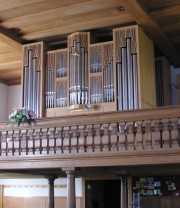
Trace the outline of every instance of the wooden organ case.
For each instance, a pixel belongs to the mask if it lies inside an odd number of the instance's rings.
[[[44,63],[45,47],[43,42],[38,42],[40,43],[28,44],[23,46],[23,59],[22,80],[22,84],[23,88],[22,97],[22,106],[35,111],[37,118],[44,116]]]
[[[127,110],[150,107],[156,106],[155,81],[153,43],[138,26],[130,26],[128,27],[118,28],[113,30],[113,41],[94,44],[90,44],[90,34],[87,32],[80,32],[74,33],[68,36],[68,48],[52,51],[47,51],[45,62],[45,73],[44,80],[40,81],[39,85],[42,86],[44,81],[45,87],[44,97],[39,99],[44,99],[45,105],[45,116],[48,117],[66,115],[83,114],[87,114],[99,112]],[[39,109],[35,111],[38,112],[44,107],[40,105],[36,105]],[[27,86],[26,81],[23,81],[25,93]],[[30,81],[24,73],[24,78],[25,80]],[[90,110],[86,110],[86,106],[90,106]],[[24,64],[24,72],[25,72],[26,63]],[[27,102],[25,97],[24,99],[24,104]],[[27,107],[33,107],[33,105],[27,105]]]

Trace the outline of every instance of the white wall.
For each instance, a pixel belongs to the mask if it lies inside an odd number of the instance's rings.
[[[4,185],[4,196],[24,197],[43,196],[48,196],[48,180],[46,179],[0,179],[0,185]],[[54,191],[54,195],[57,196],[66,197],[67,195],[67,179],[65,178],[59,178],[54,181],[54,185],[62,185],[62,187],[55,188]],[[82,197],[82,178],[76,178],[75,182],[76,190],[76,196],[78,197]]]
[[[0,122],[6,121],[8,120],[8,116],[15,110],[12,109],[16,108],[21,107],[21,85],[18,85],[10,86],[0,83]]]
[[[7,110],[8,106],[7,108],[8,102],[8,86],[4,84],[0,83],[0,122],[5,121],[8,119],[7,114]]]
[[[11,114],[11,113],[17,109],[17,108],[22,107],[21,105],[22,101],[21,96],[21,85],[16,85],[12,86],[9,86],[8,89],[8,104],[7,115]]]

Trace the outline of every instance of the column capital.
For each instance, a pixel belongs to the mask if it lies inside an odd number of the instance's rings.
[[[48,175],[50,176],[46,176],[44,177],[48,179],[48,181],[53,181],[59,177],[54,175]]]
[[[67,167],[65,168],[61,168],[62,170],[63,171],[67,173],[71,173],[72,171],[72,173],[76,171],[76,168],[74,167]]]

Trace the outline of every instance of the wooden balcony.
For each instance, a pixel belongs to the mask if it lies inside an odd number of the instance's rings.
[[[74,116],[38,119],[30,126],[24,124],[19,127],[16,125],[12,126],[5,123],[0,123],[0,169],[8,170],[19,169],[59,168],[62,167],[84,167],[117,166],[143,165],[148,164],[154,165],[157,164],[176,164],[180,163],[180,106],[166,107],[131,111],[113,112]]]

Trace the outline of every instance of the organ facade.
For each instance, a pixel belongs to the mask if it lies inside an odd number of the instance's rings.
[[[146,35],[139,26],[128,26],[130,27],[117,28],[113,30],[113,36],[112,41],[94,44],[90,42],[90,32],[80,32],[74,33],[68,36],[68,48],[51,51],[45,47],[44,43],[36,43],[25,45],[23,49],[24,58],[23,65],[23,105],[35,111],[38,118],[44,116],[48,117],[64,115],[81,114],[86,114],[100,112],[128,110],[143,108],[156,107],[155,77],[153,43]],[[86,106],[91,106],[90,110],[86,110]]]

